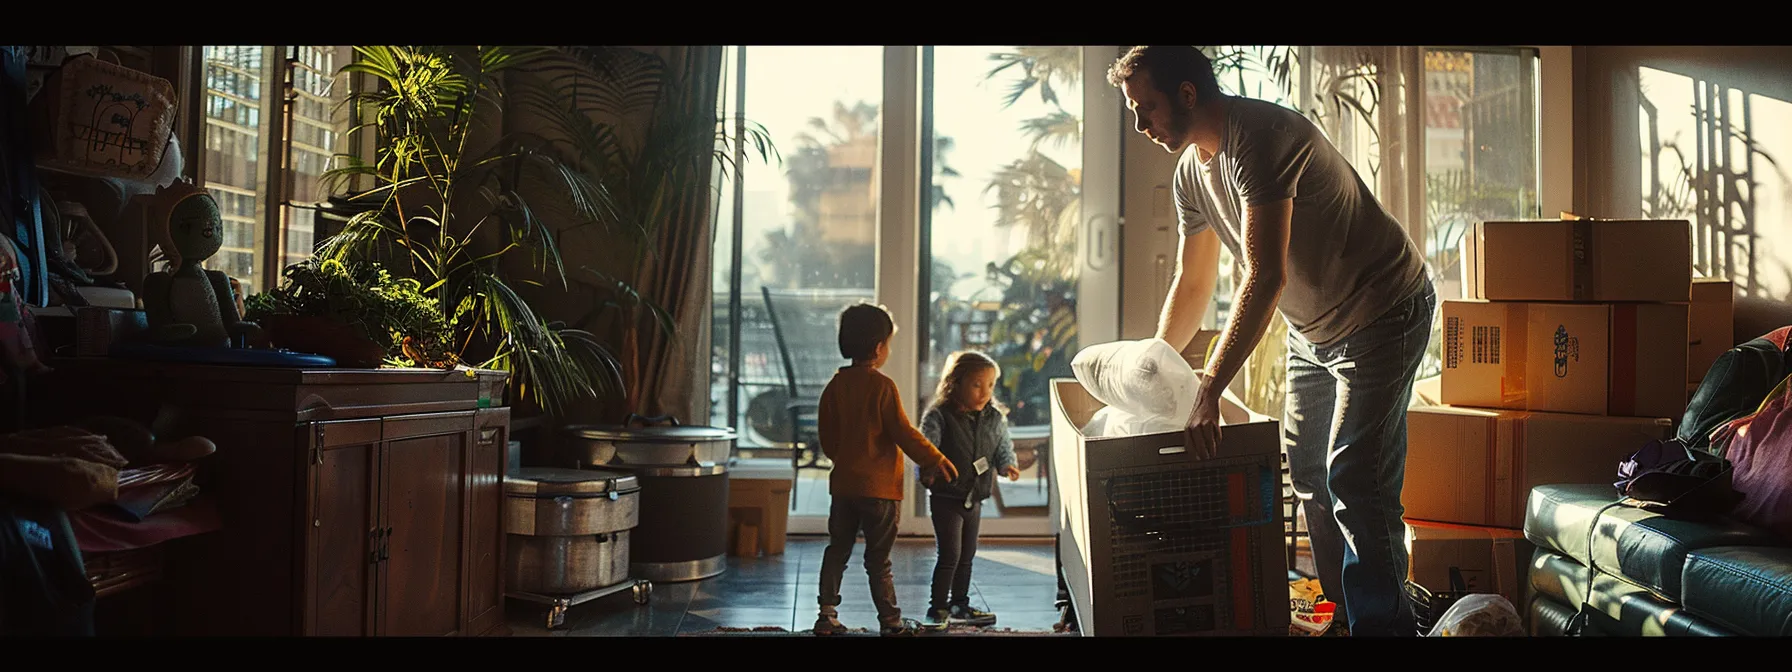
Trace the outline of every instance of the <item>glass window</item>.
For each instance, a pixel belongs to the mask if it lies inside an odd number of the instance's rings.
[[[884,48],[853,46],[756,46],[731,49],[721,103],[727,116],[738,115],[763,126],[783,158],[780,164],[749,160],[738,166],[735,181],[723,183],[719,193],[726,219],[718,220],[714,247],[712,422],[738,428],[741,457],[791,457],[822,468],[805,471],[795,493],[795,516],[827,515],[826,461],[815,448],[813,405],[834,370],[848,362],[839,357],[836,341],[837,315],[847,304],[874,298],[879,196],[880,111],[883,100]],[[745,78],[737,77],[744,60]]]
[[[919,392],[923,409],[930,402],[948,354],[971,349],[991,355],[1003,369],[994,397],[1005,404],[1024,478],[1017,483],[998,478],[1003,497],[983,509],[985,518],[1019,511],[1045,516],[1046,498],[1041,445],[1049,434],[1050,379],[1073,376],[1069,363],[1079,349],[1077,322],[1078,258],[1076,244],[1081,209],[1083,82],[1083,48],[1076,46],[937,46],[922,63],[931,69],[931,89],[923,92],[924,113],[931,113],[932,135],[921,144],[932,165],[932,186],[923,212],[927,290],[921,312],[927,319]]]
[[[261,291],[266,278],[311,254],[314,237],[313,211],[281,204],[280,227],[284,236],[271,247],[266,237],[268,181],[285,179],[287,203],[310,203],[324,199],[317,178],[330,167],[333,155],[348,148],[339,146],[347,110],[337,105],[347,94],[336,73],[353,52],[347,47],[204,46],[202,52],[205,74],[204,181],[224,213],[224,245],[207,265],[240,281],[246,294]],[[267,143],[285,135],[287,166],[266,165],[262,159]],[[272,114],[274,105],[287,106],[290,132],[263,122],[282,115]],[[288,75],[294,84],[290,103],[281,95]]]

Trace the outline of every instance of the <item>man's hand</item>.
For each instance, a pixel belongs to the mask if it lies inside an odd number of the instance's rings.
[[[1002,469],[1002,475],[1009,479],[1011,481],[1017,481],[1021,475],[1020,469],[1015,465],[1008,465]]]
[[[1219,402],[1221,392],[1213,384],[1213,379],[1203,375],[1199,384],[1194,404],[1185,429],[1185,445],[1189,453],[1198,459],[1209,459],[1216,455],[1221,433]]]

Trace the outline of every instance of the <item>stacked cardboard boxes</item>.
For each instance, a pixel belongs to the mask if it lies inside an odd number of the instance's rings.
[[[1408,414],[1408,457],[1404,493],[1412,580],[1434,593],[1461,590],[1501,593],[1522,610],[1524,577],[1530,549],[1521,532],[1529,490],[1544,484],[1613,482],[1619,462],[1650,441],[1669,437],[1687,402],[1685,375],[1689,369],[1689,304],[1693,295],[1689,223],[1676,220],[1621,221],[1565,219],[1477,223],[1462,242],[1464,299],[1443,301],[1441,406],[1415,407]],[[1452,585],[1451,577],[1472,585]]]

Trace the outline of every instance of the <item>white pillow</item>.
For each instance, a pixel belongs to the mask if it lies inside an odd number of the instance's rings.
[[[1198,375],[1181,355],[1161,338],[1132,341],[1119,341],[1086,347],[1073,358],[1072,367],[1075,377],[1091,395],[1106,405],[1136,416],[1155,425],[1163,424],[1159,420],[1185,421],[1193,405]]]

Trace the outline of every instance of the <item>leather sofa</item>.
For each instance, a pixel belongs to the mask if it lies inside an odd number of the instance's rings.
[[[1792,541],[1735,521],[1697,522],[1674,520],[1630,507],[1612,506],[1619,499],[1611,484],[1539,486],[1530,492],[1524,527],[1525,536],[1537,547],[1529,570],[1528,619],[1532,636],[1562,636],[1584,602],[1590,607],[1585,636],[1792,636]]]

